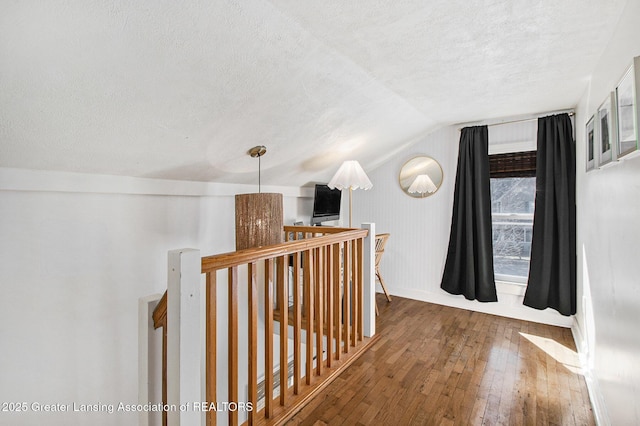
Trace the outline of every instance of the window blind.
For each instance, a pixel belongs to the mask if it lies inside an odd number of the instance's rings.
[[[536,151],[526,151],[524,152],[518,152],[489,155],[490,177],[493,178],[526,177],[536,177]]]

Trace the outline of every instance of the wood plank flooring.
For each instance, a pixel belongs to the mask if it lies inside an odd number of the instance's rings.
[[[381,337],[375,345],[289,421],[288,425],[566,425],[595,425],[584,378],[577,372],[577,357],[570,329],[511,319],[395,297],[392,303],[387,303],[383,295],[377,295],[380,312],[376,328]]]

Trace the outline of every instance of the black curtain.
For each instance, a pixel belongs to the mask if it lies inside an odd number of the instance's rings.
[[[470,300],[475,299],[482,302],[492,302],[497,300],[494,276],[493,259],[490,184],[488,146],[488,126],[462,128],[461,135],[454,198],[452,221],[448,251],[441,286],[444,290],[452,294],[461,295]]]
[[[538,126],[536,173],[536,194],[529,278],[524,300],[524,304],[532,308],[543,309],[550,307],[567,316],[576,313],[576,216],[575,193],[575,144],[573,140],[571,121],[567,113],[538,119]]]

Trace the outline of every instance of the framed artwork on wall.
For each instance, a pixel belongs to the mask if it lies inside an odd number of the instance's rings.
[[[602,166],[607,164],[614,160],[615,131],[614,128],[613,111],[615,107],[612,100],[613,96],[609,95],[605,101],[599,106],[597,113],[597,125],[598,129],[597,134],[597,158],[598,166]]]
[[[616,88],[615,95],[617,118],[617,127],[618,139],[617,148],[618,158],[621,158],[639,149],[638,126],[638,122],[640,121],[638,107],[638,90],[640,86],[640,57],[636,57],[630,67],[626,72]]]
[[[585,131],[586,139],[586,171],[594,170],[596,166],[596,149],[595,142],[596,144],[595,135],[595,116],[592,116],[589,120],[586,125],[586,133]]]

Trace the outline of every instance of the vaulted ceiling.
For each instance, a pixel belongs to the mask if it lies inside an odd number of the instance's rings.
[[[606,47],[627,0],[578,1],[474,0],[457,2],[448,0],[384,0],[362,1],[314,0],[198,0],[186,1],[46,0],[4,0],[0,17],[0,166],[187,180],[254,183],[258,163],[246,154],[253,145],[267,145],[268,151],[262,161],[263,183],[302,185],[312,181],[327,181],[344,159],[357,159],[369,170],[434,129],[448,124],[574,107],[589,83],[590,74]]]

